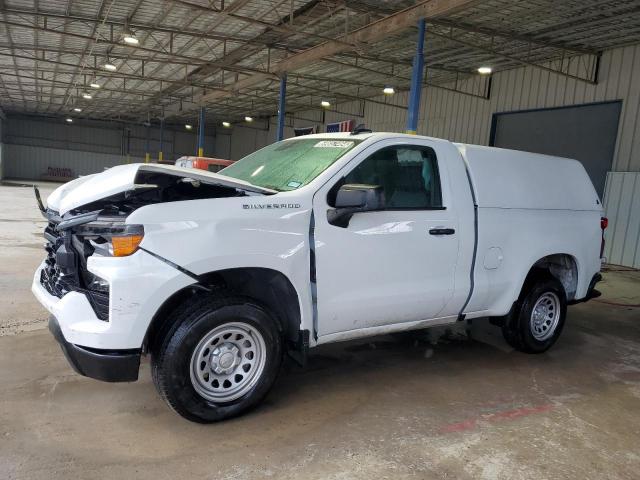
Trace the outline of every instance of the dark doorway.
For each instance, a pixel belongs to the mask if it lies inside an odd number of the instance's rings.
[[[607,171],[611,170],[616,141],[618,125],[622,102],[617,101],[552,108],[495,113],[492,120],[490,143],[493,146],[577,159],[584,165],[598,193],[602,198]]]

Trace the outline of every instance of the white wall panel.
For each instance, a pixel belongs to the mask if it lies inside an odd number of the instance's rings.
[[[142,125],[119,124],[112,122],[102,122],[76,119],[73,124],[68,124],[60,119],[41,118],[30,116],[11,117],[3,136],[4,143],[42,147],[73,151],[83,151],[85,156],[90,152],[125,156],[128,138],[130,156],[144,158],[148,133],[149,139],[149,149],[152,159],[157,159],[160,146],[160,132],[159,125],[155,124],[148,129]],[[196,130],[188,131],[181,127],[173,126],[164,129],[163,140],[163,154],[165,160],[174,160],[183,155],[195,155],[197,151],[197,134]],[[205,135],[205,154],[211,156],[216,155],[215,136]],[[19,157],[12,157],[11,161],[20,161]],[[209,131],[215,130],[210,126]]]
[[[605,207],[609,221],[609,226],[606,232],[606,246],[605,253],[609,263],[640,268],[640,172],[610,172],[607,177],[605,200]]]
[[[68,150],[24,145],[4,144],[4,155],[6,160],[4,173],[6,178],[25,179],[39,179],[48,174],[49,168],[70,168],[75,176],[96,173],[104,170],[104,168],[126,163],[126,159],[122,155],[105,154],[93,152],[85,152],[77,150]],[[133,157],[130,162],[140,162],[144,159]]]
[[[0,179],[1,181],[4,177],[3,170],[3,138],[2,134],[3,130],[3,125],[4,119],[2,118],[3,114],[2,110],[0,108]]]

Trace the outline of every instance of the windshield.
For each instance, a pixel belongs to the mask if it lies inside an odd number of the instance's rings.
[[[361,141],[354,139],[333,139],[307,138],[279,142],[272,144],[249,155],[222,170],[220,174],[249,182],[254,185],[280,191],[294,190],[310,182]]]

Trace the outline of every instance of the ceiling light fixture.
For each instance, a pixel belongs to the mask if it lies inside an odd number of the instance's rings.
[[[124,42],[130,45],[137,45],[139,44],[139,40],[137,39],[133,33],[125,33],[123,39]]]
[[[91,88],[98,89],[102,87],[99,84],[95,83],[91,83],[90,86]]]
[[[82,94],[82,96],[83,98],[88,100],[92,99],[92,95],[86,92]]]
[[[488,66],[482,66],[477,69],[478,73],[482,74],[483,75],[487,75],[492,73],[492,68]]]
[[[105,70],[112,71],[116,71],[117,69],[116,65],[113,64],[109,62],[108,62],[103,65],[103,66]]]
[[[391,86],[385,86],[383,89],[383,93],[386,95],[392,95],[395,93],[395,89]]]
[[[223,121],[222,123],[223,127],[227,128],[231,127],[231,123],[226,121]]]
[[[252,122],[253,120],[254,119],[250,116],[245,116],[245,118],[244,118],[246,122]]]
[[[72,123],[73,121],[73,119],[71,118],[66,118],[66,122],[68,123]]]
[[[192,128],[193,128],[191,124],[185,124],[185,129],[188,130],[192,130]]]
[[[323,100],[321,101],[321,105],[323,108],[327,108],[331,106],[329,105],[331,105],[329,101]]]
[[[82,110],[82,108],[76,107],[72,109],[74,110],[72,111],[80,113]]]

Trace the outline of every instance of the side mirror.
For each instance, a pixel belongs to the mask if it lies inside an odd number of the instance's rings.
[[[382,187],[378,185],[358,184],[347,184],[340,187],[336,195],[335,204],[335,208],[327,211],[327,218],[329,223],[339,227],[346,228],[353,214],[362,212],[379,210],[384,209],[385,203],[383,191]]]

